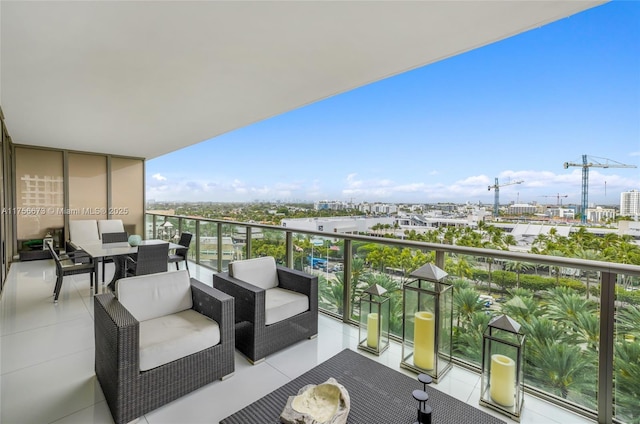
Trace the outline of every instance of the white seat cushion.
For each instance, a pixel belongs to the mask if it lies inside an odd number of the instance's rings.
[[[220,330],[217,322],[193,310],[189,309],[181,312],[141,322],[140,327],[139,349],[140,361],[140,370],[145,371],[201,351],[216,345],[220,342]]]
[[[97,220],[74,220],[69,222],[69,227],[70,241],[77,245],[84,243],[99,242],[99,236],[97,224]]]
[[[265,291],[265,324],[268,325],[281,321],[309,310],[309,300],[306,295],[292,291],[280,288],[273,288]]]
[[[116,295],[120,303],[140,322],[175,313],[192,308],[192,300],[190,278],[187,270],[151,274],[120,279],[116,284]]]
[[[246,282],[266,290],[277,287],[279,282],[278,280],[276,264],[273,257],[269,256],[233,262],[229,264],[229,275],[235,278]]]
[[[101,239],[103,233],[114,233],[125,232],[124,226],[122,220],[116,219],[111,219],[109,220],[100,220],[97,222],[98,228],[98,232]]]

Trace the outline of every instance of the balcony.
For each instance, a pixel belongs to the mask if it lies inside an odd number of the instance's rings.
[[[55,279],[55,269],[52,261],[45,260],[13,264],[0,306],[2,312],[1,331],[1,423],[106,423],[113,421],[94,373],[93,306],[87,275],[66,277],[58,306],[52,303],[51,294]],[[355,327],[322,313],[319,322],[319,334],[316,339],[302,342],[268,357],[264,363],[252,366],[237,352],[235,375],[224,381],[218,381],[154,411],[141,418],[140,423],[175,423],[216,422],[265,395],[345,348],[356,350],[358,334]],[[558,406],[527,394],[525,402],[522,423],[551,424],[578,424],[594,422]],[[435,388],[478,408],[480,375],[463,367],[456,366]],[[416,376],[400,367],[400,347],[395,341],[381,357],[368,356],[407,375]],[[213,270],[191,262],[192,276],[210,284]],[[114,268],[107,268],[107,274],[112,273]],[[480,408],[491,414],[496,414],[485,408]],[[499,417],[512,424],[506,417]]]

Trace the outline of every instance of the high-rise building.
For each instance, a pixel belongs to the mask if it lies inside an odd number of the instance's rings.
[[[622,192],[620,198],[620,216],[636,216],[640,215],[640,191],[636,190],[632,190],[627,192]]]

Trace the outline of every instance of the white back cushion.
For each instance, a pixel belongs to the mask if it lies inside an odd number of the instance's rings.
[[[96,220],[74,220],[69,222],[70,240],[76,244],[80,243],[93,242],[99,242],[100,238],[99,237],[98,229]]]
[[[258,258],[233,262],[229,264],[229,275],[240,280],[244,281],[261,288],[267,290],[278,286],[278,279],[275,258],[268,256]]]
[[[157,273],[121,279],[116,282],[116,294],[120,303],[140,322],[183,311],[192,307],[192,300],[189,274],[187,270],[182,270],[170,272]]]
[[[97,224],[98,224],[98,231],[101,239],[103,233],[112,233],[125,232],[124,227],[122,220],[116,219],[111,219],[109,220],[99,220]]]

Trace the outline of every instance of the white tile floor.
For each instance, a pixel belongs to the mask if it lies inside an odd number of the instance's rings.
[[[55,269],[52,261],[13,263],[0,303],[0,422],[4,424],[77,423],[109,423],[113,421],[94,373],[93,305],[87,275],[65,277],[58,305],[53,303],[52,293],[55,280]],[[322,315],[319,320],[319,334],[316,339],[302,342],[268,357],[264,363],[252,366],[237,352],[235,375],[226,380],[213,383],[141,417],[138,423],[214,423],[270,392],[345,348],[357,349],[357,329]],[[590,421],[540,400],[526,395],[522,420],[525,424],[582,424]],[[479,408],[479,375],[456,367],[433,387]],[[413,376],[410,372],[399,368],[400,346],[394,344],[380,357],[368,356],[386,365]],[[211,285],[211,271],[191,263],[191,275]],[[481,408],[509,422],[513,422],[487,409]],[[108,267],[107,278],[114,269]],[[100,284],[98,291],[104,290]]]

